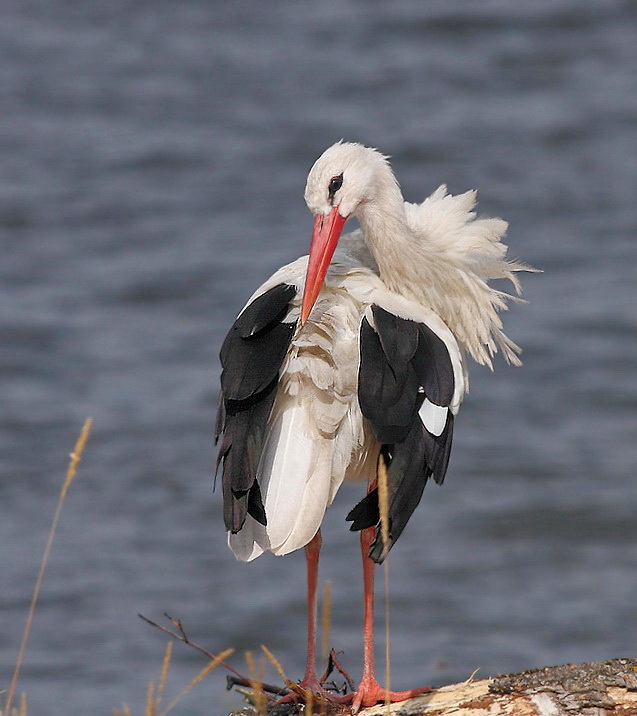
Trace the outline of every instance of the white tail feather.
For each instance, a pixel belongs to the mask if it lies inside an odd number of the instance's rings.
[[[249,516],[238,534],[229,536],[229,545],[238,560],[251,561],[267,550],[277,555],[283,555],[305,546],[316,534],[332,496],[331,483],[335,440],[313,433],[308,418],[307,406],[299,405],[291,396],[282,396],[274,407],[258,471],[258,479],[267,518],[267,526],[262,526]]]
[[[303,508],[303,501],[308,475],[312,474],[315,457],[315,441],[311,438],[304,407],[295,402],[293,398],[284,395],[279,398],[273,409],[257,475],[267,519],[267,526],[261,525],[249,515],[239,533],[229,535],[228,543],[238,560],[251,561],[267,549],[278,555],[278,547],[288,539]]]
[[[254,560],[269,548],[265,527],[248,515],[242,528],[237,534],[228,533],[228,544],[235,556],[238,560],[248,562]]]
[[[305,408],[285,395],[274,407],[268,432],[259,466],[257,478],[259,482],[268,523],[266,529],[272,551],[277,552],[277,548],[287,540],[294,527],[301,510],[307,481],[312,474],[316,458],[316,440],[312,439]]]
[[[306,475],[307,480],[304,486],[300,508],[295,517],[294,523],[286,540],[271,550],[277,555],[283,555],[305,546],[314,536],[320,527],[325,511],[329,503],[330,493],[330,481],[332,470],[332,455],[334,440],[319,439],[316,445],[319,449],[319,453],[310,473]]]

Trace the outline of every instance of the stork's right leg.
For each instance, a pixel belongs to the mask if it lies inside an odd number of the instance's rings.
[[[400,702],[421,694],[431,692],[432,688],[426,687],[398,692],[390,691],[379,684],[376,678],[374,663],[374,582],[375,564],[369,557],[370,548],[375,538],[375,526],[361,530],[360,539],[363,567],[364,591],[364,659],[363,676],[357,691],[352,695],[352,711],[355,715],[362,708],[385,702]],[[374,480],[369,487],[369,492],[377,487]]]

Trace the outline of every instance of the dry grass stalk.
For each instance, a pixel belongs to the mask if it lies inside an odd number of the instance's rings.
[[[164,716],[174,708],[174,706],[202,680],[234,652],[234,649],[228,649],[222,652],[197,674],[191,681],[170,703],[161,713],[160,716]]]
[[[112,710],[112,716],[132,716],[132,712],[130,708],[127,704],[124,704],[121,713],[119,710],[115,709]]]
[[[277,672],[280,677],[283,681],[286,686],[292,683],[288,678],[282,666],[273,654],[265,645],[261,645],[261,648],[266,657],[270,662]]]
[[[266,664],[264,656],[259,659],[259,661],[256,676],[258,680],[258,688],[256,694],[257,697],[255,705],[258,716],[266,716],[268,705],[270,698],[263,688],[263,683],[265,675]]]
[[[150,680],[147,688],[146,699],[146,716],[157,716],[154,681]]]
[[[389,606],[389,572],[387,551],[389,543],[389,504],[387,470],[385,460],[382,454],[379,456],[378,469],[378,495],[381,526],[381,537],[383,545],[383,554],[385,555],[384,566],[385,627],[385,645],[386,679],[385,703],[389,714],[390,696],[390,678],[391,674],[390,649]]]
[[[326,580],[325,585],[322,607],[322,658],[325,663],[328,659],[330,646],[329,647],[330,638],[331,616],[331,584],[330,580]]]
[[[213,653],[196,643],[190,640],[186,633],[181,620],[174,618],[167,614],[165,616],[175,628],[177,631],[171,629],[158,624],[140,614],[138,616],[144,621],[153,627],[167,634],[173,638],[193,648],[211,660],[217,658],[217,655]],[[242,674],[229,664],[230,663],[222,662],[219,664],[240,679],[243,679]]]
[[[157,689],[156,706],[159,707],[166,683],[169,668],[171,659],[173,643],[171,642],[167,642],[161,669],[159,684]]]
[[[390,643],[389,596],[389,573],[388,558],[384,563],[384,584],[385,618],[385,651],[386,673],[386,683],[385,704],[387,708],[387,714],[390,714],[391,666]]]
[[[168,642],[164,653],[158,686],[156,690],[154,681],[150,681],[147,689],[146,700],[145,716],[158,716],[161,700],[164,690],[169,669],[172,652],[172,642]]]
[[[268,696],[263,689],[263,685],[265,666],[263,659],[261,659],[257,668],[254,657],[251,651],[247,651],[245,656],[249,674],[250,685],[253,690],[252,701],[258,716],[265,716],[267,710]]]
[[[330,648],[331,610],[331,584],[330,580],[326,580],[322,605],[322,622],[321,645],[322,661],[328,662]],[[320,712],[320,716],[324,716],[327,712],[327,703],[321,703]]]
[[[378,462],[378,496],[380,517],[381,529],[381,538],[383,545],[383,552],[385,555],[389,542],[389,504],[388,489],[387,470],[385,460],[381,453]]]
[[[85,421],[72,453],[66,476],[59,495],[53,519],[37,576],[15,666],[11,682],[8,690],[3,713],[12,714],[12,705],[19,676],[24,657],[41,588],[46,568],[62,510],[68,490],[74,478],[92,426],[92,418],[87,418]]]

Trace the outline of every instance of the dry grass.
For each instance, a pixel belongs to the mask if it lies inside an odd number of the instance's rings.
[[[59,522],[68,491],[74,479],[92,427],[92,418],[87,418],[77,439],[59,495],[54,515],[40,564],[10,685],[3,705],[0,709],[0,716],[27,716],[27,694],[21,694],[19,707],[13,707],[18,682],[46,569]],[[190,691],[233,653],[233,649],[228,649],[217,655],[181,690],[165,708],[161,708],[172,656],[172,642],[167,642],[157,686],[152,680],[147,685],[144,716],[166,716]],[[246,655],[251,691],[249,696],[259,716],[265,716],[270,698],[262,688],[265,664],[263,657],[257,664],[252,653],[247,651]],[[378,467],[378,488],[382,543],[385,558],[389,541],[388,496],[387,472],[384,460],[380,455]],[[322,609],[322,659],[327,660],[329,650],[331,607],[331,583],[326,581]],[[387,702],[389,706],[390,674],[389,607],[388,590],[389,578],[387,557],[384,562],[386,647],[386,676]],[[266,646],[260,646],[263,652],[288,688],[295,692],[299,686],[288,679],[280,663]],[[305,713],[309,716],[313,715],[314,695],[309,691],[302,694],[305,700]],[[128,704],[123,704],[122,709],[112,709],[112,716],[134,716]]]
[[[382,453],[379,457],[378,470],[378,490],[379,508],[381,524],[381,537],[383,545],[383,552],[385,556],[383,567],[384,569],[384,596],[385,618],[385,640],[386,688],[385,702],[389,714],[390,696],[391,684],[390,686],[391,672],[390,648],[389,603],[389,561],[387,551],[389,543],[389,505],[387,471],[386,464]]]
[[[150,681],[147,688],[144,716],[166,716],[191,690],[214,670],[229,656],[233,653],[234,649],[228,649],[222,652],[208,663],[202,670],[195,675],[187,685],[169,703],[165,708],[161,709],[162,698],[164,693],[172,655],[172,643],[168,641],[162,663],[158,685],[156,689],[154,681]],[[124,704],[121,709],[112,709],[112,716],[133,716],[133,712],[128,705]]]
[[[31,630],[34,616],[53,542],[66,497],[71,484],[74,478],[92,426],[92,418],[87,418],[71,454],[66,476],[59,495],[53,519],[39,568],[16,661],[12,678],[5,701],[3,709],[0,713],[9,716],[21,716],[26,713],[26,696],[21,697],[20,712],[12,707],[19,677]]]
[[[261,649],[265,655],[277,672],[279,676],[285,685],[291,683],[286,674],[282,666],[271,651],[264,645],[261,645]]]
[[[0,704],[0,716],[27,716],[27,696],[22,692],[18,708],[13,706],[20,674],[46,569],[50,556],[58,525],[69,489],[74,479],[92,427],[92,419],[87,417],[72,452],[64,481],[59,494],[53,519],[41,560],[17,656],[11,681],[4,700],[4,705]],[[152,680],[148,685],[146,693],[145,716],[166,716],[183,697],[231,654],[234,650],[230,649],[223,652],[209,662],[191,681],[164,709],[160,711],[172,655],[172,642],[169,642],[165,650],[157,687]],[[112,716],[133,716],[130,706],[124,704],[121,710],[113,709]]]
[[[330,649],[331,606],[331,582],[326,579],[322,607],[322,620],[321,653],[323,662],[327,662]]]

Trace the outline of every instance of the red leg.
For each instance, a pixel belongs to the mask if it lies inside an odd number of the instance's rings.
[[[314,537],[305,547],[306,562],[307,566],[308,606],[307,639],[307,652],[305,676],[299,685],[303,688],[314,690],[320,686],[316,673],[315,665],[316,647],[316,627],[317,605],[316,593],[317,589],[319,557],[322,541],[320,528]]]
[[[305,547],[307,569],[308,601],[307,653],[306,668],[304,678],[298,685],[298,690],[295,685],[293,690],[275,703],[280,704],[307,700],[307,692],[312,692],[314,705],[321,705],[324,701],[328,704],[338,703],[344,697],[337,697],[326,690],[321,684],[316,672],[315,662],[316,652],[316,613],[317,609],[316,598],[319,558],[322,540],[320,529],[314,537]]]
[[[375,528],[371,527],[361,531],[361,545],[363,565],[364,589],[364,659],[363,676],[358,689],[353,698],[352,707],[353,713],[357,713],[361,706],[366,707],[374,705],[387,699],[392,702],[399,702],[420,694],[433,691],[430,687],[398,692],[388,691],[379,684],[375,676],[374,659],[373,613],[374,609],[374,576],[375,564],[368,556],[370,546],[374,539]]]
[[[360,537],[363,562],[364,590],[364,661],[363,676],[357,691],[343,696],[338,696],[325,690],[318,679],[315,666],[316,648],[316,595],[321,538],[320,529],[305,548],[307,567],[308,591],[308,634],[306,671],[297,691],[295,686],[293,691],[275,703],[277,704],[307,700],[307,691],[311,691],[316,699],[314,703],[341,704],[351,703],[353,713],[357,713],[360,708],[374,705],[389,698],[390,702],[399,702],[420,694],[433,691],[430,687],[398,692],[388,692],[376,681],[374,665],[374,642],[373,633],[374,599],[374,573],[375,565],[368,556],[369,549],[373,541],[375,528],[372,527],[361,531]]]

